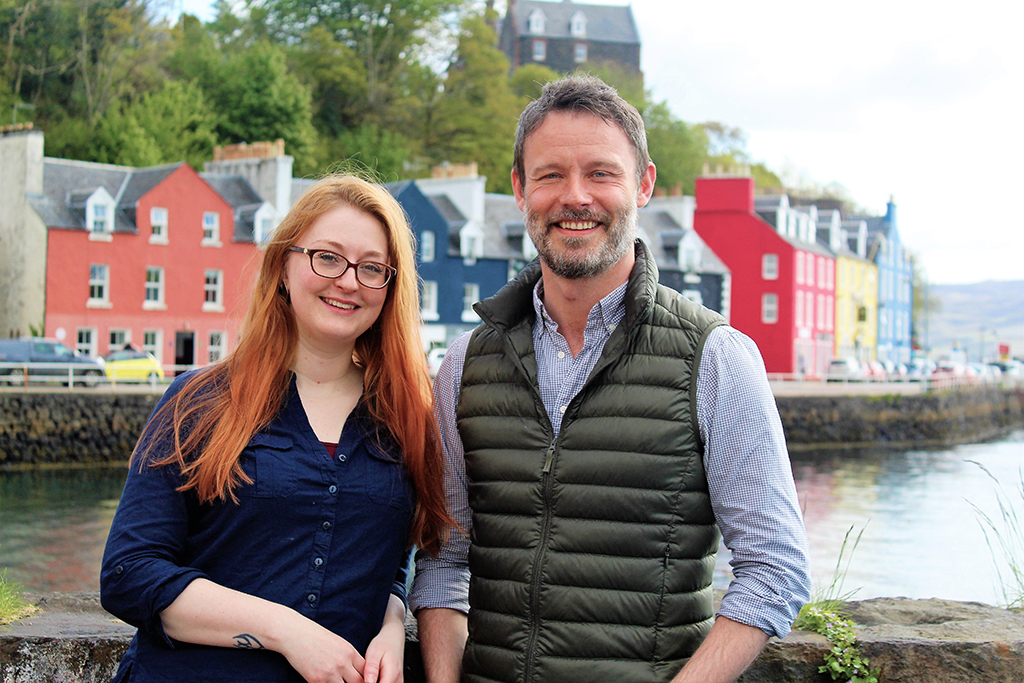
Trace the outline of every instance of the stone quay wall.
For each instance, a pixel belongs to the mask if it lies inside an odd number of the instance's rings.
[[[985,440],[1024,426],[1024,391],[982,387],[916,394],[817,396],[810,385],[806,395],[776,397],[789,445],[793,448],[868,446],[872,445],[913,446],[942,445]],[[160,396],[159,392],[125,393],[98,391],[46,391],[30,392],[0,391],[0,467],[27,465],[107,463],[126,462],[144,425]]]

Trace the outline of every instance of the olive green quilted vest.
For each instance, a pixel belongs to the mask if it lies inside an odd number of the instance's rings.
[[[694,402],[696,370],[706,334],[724,320],[657,283],[657,269],[644,244],[637,242],[637,260],[626,291],[626,317],[611,336],[587,384],[568,406],[557,441],[540,398],[532,337],[532,289],[540,275],[536,262],[478,309],[484,322],[470,339],[457,411],[458,427],[465,447],[472,526],[469,638],[463,663],[465,680],[552,683],[644,682],[671,680],[701,642],[713,622],[712,576],[720,537],[709,500]]]

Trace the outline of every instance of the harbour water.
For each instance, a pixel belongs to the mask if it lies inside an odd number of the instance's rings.
[[[1024,430],[997,441],[942,449],[898,450],[875,449],[793,452],[794,474],[810,540],[815,585],[822,588],[830,584],[847,532],[852,529],[842,564],[844,592],[855,591],[856,600],[882,596],[935,597],[999,604],[1003,602],[998,573],[1010,570],[1002,554],[992,555],[973,503],[999,523],[1000,513],[996,492],[1000,486],[1024,520],[1021,472],[1024,467]],[[96,590],[102,549],[126,473],[123,467],[60,470],[0,471],[0,568],[7,567],[7,576],[34,592]],[[719,584],[727,584],[728,552],[721,556]],[[856,549],[852,547],[857,534],[862,534]]]

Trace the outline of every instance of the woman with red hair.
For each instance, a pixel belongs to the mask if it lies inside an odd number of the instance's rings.
[[[265,247],[261,268],[237,348],[223,362],[179,376],[164,395],[140,438],[104,553],[100,594],[105,609],[139,628],[114,681],[395,681],[402,680],[406,576],[412,544],[435,553],[449,522],[444,503],[443,468],[419,330],[419,299],[411,232],[401,207],[384,188],[347,175],[321,179],[297,202]]]

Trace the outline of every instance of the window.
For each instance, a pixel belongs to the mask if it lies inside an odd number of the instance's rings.
[[[805,292],[805,327],[814,327],[814,295],[810,292]]]
[[[777,280],[779,275],[778,262],[778,254],[764,254],[762,258],[762,278],[766,280]]]
[[[431,231],[423,231],[421,238],[421,262],[433,262],[435,259],[435,233]]]
[[[437,283],[433,281],[424,281],[422,290],[421,301],[421,316],[424,321],[434,321],[439,319],[437,307],[438,303]]]
[[[577,63],[581,63],[586,61],[588,57],[588,49],[586,43],[574,43],[574,61]]]
[[[89,298],[87,302],[87,307],[109,307],[109,269],[107,265],[101,264],[90,264],[89,289]]]
[[[691,247],[683,248],[680,260],[681,261],[680,265],[684,271],[694,272],[700,269],[700,255],[698,249]]]
[[[463,287],[464,292],[463,297],[463,309],[461,318],[463,322],[478,322],[480,319],[473,306],[479,299],[479,286],[474,283],[466,283]]]
[[[827,296],[826,299],[825,309],[826,321],[826,329],[831,332],[834,328],[834,316],[835,302],[833,296]]]
[[[825,265],[825,259],[818,256],[817,261],[817,278],[818,286],[822,288],[826,288]]]
[[[826,260],[827,276],[827,289],[834,290],[835,286],[835,262],[829,259],[830,260]]]
[[[817,294],[817,329],[824,330],[826,326],[825,317],[825,297],[821,294]]]
[[[775,324],[778,320],[778,299],[776,294],[767,293],[762,295],[762,322],[766,324]]]
[[[79,328],[77,332],[75,350],[82,354],[95,356],[95,345],[94,341],[96,337],[95,329],[89,328]]]
[[[163,268],[159,267],[147,267],[145,278],[145,290],[143,306],[143,310],[164,310],[164,285]]]
[[[160,330],[143,330],[143,350],[151,354],[160,362],[162,362],[162,347],[161,340],[162,334]]]
[[[202,306],[202,310],[207,311],[215,311],[219,312],[223,311],[223,271],[219,270],[205,270],[204,293],[204,301]]]
[[[578,38],[586,37],[587,25],[587,20],[582,11],[578,11],[571,18],[570,28],[571,36]]]
[[[219,331],[212,331],[209,333],[208,356],[208,363],[214,363],[220,360],[224,355],[225,350],[224,343],[225,336],[223,332]]]
[[[472,265],[479,258],[483,257],[483,232],[473,223],[469,223],[460,230],[460,252],[466,265]]]
[[[805,261],[806,269],[806,284],[811,287],[815,286],[814,268],[815,262],[814,255],[808,254]]]
[[[108,205],[104,204],[96,204],[93,208],[93,220],[91,226],[91,231],[103,233],[106,232],[111,232],[110,225],[110,219],[108,215],[109,209]]]
[[[131,342],[131,331],[128,329],[110,329],[109,334],[109,345],[108,350],[111,351],[124,349],[126,345]]]
[[[539,10],[534,10],[530,15],[528,20],[529,26],[529,32],[533,34],[540,34],[544,32],[545,28],[545,16],[543,12]]]
[[[801,292],[797,292],[794,298],[794,318],[796,326],[801,327],[803,326],[803,297]]]
[[[168,209],[159,207],[153,207],[150,211],[151,234],[149,240],[150,243],[155,243],[166,244],[168,241]]]
[[[796,262],[795,271],[797,284],[804,284],[804,256],[803,252],[796,252]]]
[[[546,58],[546,41],[542,40],[532,40],[532,56],[534,61],[544,61]]]
[[[264,244],[269,238],[273,230],[273,220],[270,218],[260,218],[258,224],[257,243]]]
[[[215,212],[204,212],[203,217],[203,244],[215,245],[219,245],[219,214]]]

